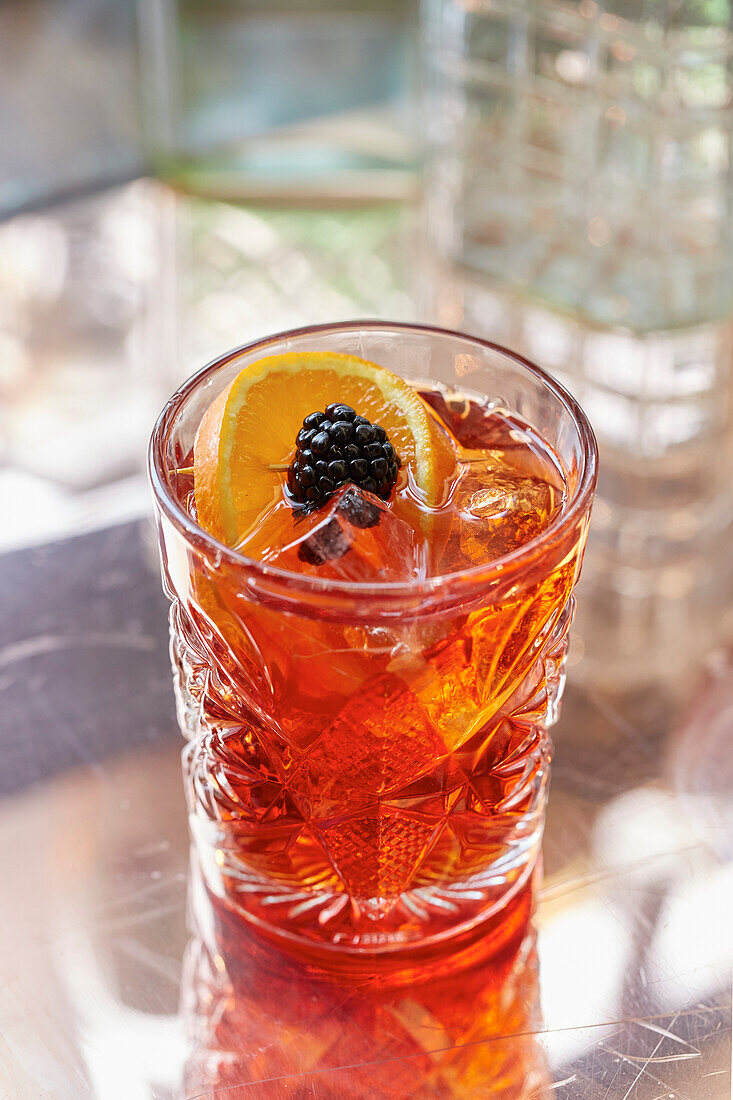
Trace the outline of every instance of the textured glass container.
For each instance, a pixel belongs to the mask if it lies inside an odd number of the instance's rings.
[[[595,481],[596,455],[592,430],[573,399],[536,368],[498,347],[438,329],[378,322],[357,322],[298,330],[231,352],[197,374],[171,399],[154,430],[150,454],[165,590],[171,600],[171,649],[179,719],[186,740],[184,771],[192,837],[207,887],[219,905],[289,949],[332,967],[357,967],[379,958],[422,958],[479,940],[501,943],[515,933],[519,913],[525,917],[542,836],[551,750],[547,728],[555,721],[564,679],[565,650]],[[177,486],[205,408],[242,368],[268,354],[298,350],[358,353],[413,380],[432,380],[501,401],[538,431],[560,459],[568,495],[555,520],[533,539],[502,557],[422,581],[358,583],[284,571],[226,548],[200,527],[184,509]]]
[[[730,3],[529,0],[522,4],[493,0],[425,0],[422,9],[426,161],[426,221],[431,250],[423,313],[434,320],[513,345],[562,380],[588,409],[598,436],[602,462],[580,623],[586,654],[583,672],[613,687],[679,678],[724,632],[733,590],[728,551],[733,510],[729,475],[733,418],[731,218],[733,214],[731,71],[733,40]]]
[[[728,316],[733,278],[731,139],[733,132],[730,71],[733,54],[730,3],[623,0],[567,2],[532,0],[519,5],[508,0],[425,0],[423,25],[431,188],[437,193],[432,227],[443,251],[457,260],[597,322],[654,331]]]

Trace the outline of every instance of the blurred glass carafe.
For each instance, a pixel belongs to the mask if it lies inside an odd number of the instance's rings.
[[[732,87],[733,27],[729,0],[526,0],[425,0],[422,10],[424,113],[427,137],[426,214],[433,259],[424,309],[439,319],[522,349],[570,386],[587,410],[600,440],[601,470],[579,627],[585,648],[587,674],[614,687],[675,680],[726,630],[725,611],[731,606],[730,533],[731,348],[733,288]]]

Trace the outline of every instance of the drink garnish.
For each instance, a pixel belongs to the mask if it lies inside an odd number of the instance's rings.
[[[383,427],[358,414],[349,405],[332,403],[322,412],[314,412],[307,415],[297,436],[295,457],[288,470],[288,487],[293,500],[305,504],[317,505],[329,497],[337,487],[351,481],[363,490],[386,500],[396,482],[401,461]]]
[[[298,547],[298,560],[311,565],[320,565],[340,558],[355,545],[359,550],[359,545],[355,541],[356,529],[364,531],[378,525],[382,515],[382,510],[376,501],[370,501],[357,485],[348,485],[335,488],[333,515],[327,521],[316,528]]]
[[[305,541],[298,548],[298,556],[301,561],[311,565],[321,565],[328,561],[336,560],[344,555],[350,549],[351,541],[347,532],[334,516],[320,527]]]
[[[355,356],[326,352],[297,352],[267,357],[245,367],[215,399],[204,414],[194,443],[194,489],[198,522],[222,542],[237,547],[256,529],[262,518],[283,496],[300,507],[303,500],[319,507],[340,486],[352,481],[376,498],[390,495],[396,480],[407,479],[428,509],[440,505],[457,466],[453,445],[415,390],[395,373]],[[355,458],[347,448],[354,446],[359,452]],[[326,471],[316,465],[325,461]]]
[[[357,487],[349,487],[343,494],[336,508],[336,513],[344,518],[354,527],[365,529],[376,526],[379,522],[381,514],[379,507],[374,503],[369,501]]]

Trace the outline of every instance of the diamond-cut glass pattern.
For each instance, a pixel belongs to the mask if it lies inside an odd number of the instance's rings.
[[[222,617],[217,624],[174,601],[172,650],[178,701],[188,745],[183,758],[193,827],[210,888],[249,915],[317,939],[337,934],[341,943],[366,943],[378,918],[381,933],[401,936],[419,913],[437,929],[493,907],[527,880],[540,844],[550,749],[546,726],[553,719],[561,688],[575,563],[572,559],[551,575],[542,591],[529,591],[533,616],[517,597],[493,609],[493,615],[459,616],[454,622],[424,635],[432,640],[419,661],[406,662],[400,671],[366,675],[376,665],[367,634],[352,653],[348,697],[330,716],[312,685],[310,698],[278,696],[276,668],[282,641],[274,624],[285,617],[254,608],[246,633],[263,662],[259,676],[242,675],[244,665],[221,660],[234,619]],[[266,681],[279,700],[278,722],[263,719],[255,704]],[[337,652],[350,628],[321,622],[319,644]],[[475,654],[484,630],[496,652],[483,663]],[[405,624],[402,638],[420,638],[414,624]],[[236,701],[230,695],[234,681],[240,684]],[[384,629],[375,638],[384,651]]]
[[[527,378],[520,364],[492,350],[484,369],[475,355],[458,354],[452,335],[432,333],[448,357],[444,363],[423,330],[366,325],[337,328],[342,345],[415,379],[417,370],[474,375],[471,384],[505,396],[478,401],[467,391],[412,383],[452,440],[458,462],[442,509],[420,509],[411,531],[421,530],[425,560],[396,585],[383,575],[399,548],[380,549],[378,572],[336,581],[333,563],[317,573],[278,569],[222,550],[199,532],[183,530],[163,507],[158,514],[165,591],[172,597],[172,654],[183,732],[190,744],[184,756],[191,829],[208,889],[234,911],[297,951],[363,953],[413,947],[428,951],[448,937],[472,935],[516,898],[533,873],[541,843],[551,746],[546,728],[555,717],[575,584],[585,543],[594,466],[578,424],[572,429],[557,395],[548,405],[551,386]],[[215,370],[180,395],[188,409],[169,406],[178,428],[166,447],[163,472],[177,501],[195,519],[190,448]],[[334,342],[323,328],[286,336],[289,348],[294,340]],[[274,544],[279,546],[300,518],[285,510]],[[402,497],[378,521],[400,520]],[[346,554],[362,552],[357,528]],[[240,360],[234,357],[216,368],[234,370]],[[561,464],[550,471],[549,446]],[[570,495],[581,506],[562,510]],[[532,413],[533,434],[520,411]]]

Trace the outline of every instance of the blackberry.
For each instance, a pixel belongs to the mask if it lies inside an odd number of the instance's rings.
[[[347,552],[351,544],[348,534],[344,531],[335,516],[320,527],[305,541],[299,545],[298,556],[301,560],[309,564],[318,566],[328,561],[340,558]]]
[[[355,535],[353,528],[364,529],[375,527],[381,520],[381,511],[378,505],[364,496],[358,487],[349,485],[343,491],[331,517],[314,530],[307,539],[300,543],[298,550],[299,559],[309,564],[319,566],[329,561],[334,561],[344,556],[352,545]]]
[[[336,513],[347,520],[352,526],[362,529],[374,527],[379,523],[381,516],[379,507],[365,497],[355,488],[349,488],[345,490],[336,508]]]
[[[359,415],[348,405],[333,402],[322,412],[314,412],[306,416],[296,438],[296,452],[287,474],[289,492],[296,502],[316,506],[326,500],[337,487],[351,481],[363,490],[387,499],[396,481],[401,461],[389,439],[384,428]]]

